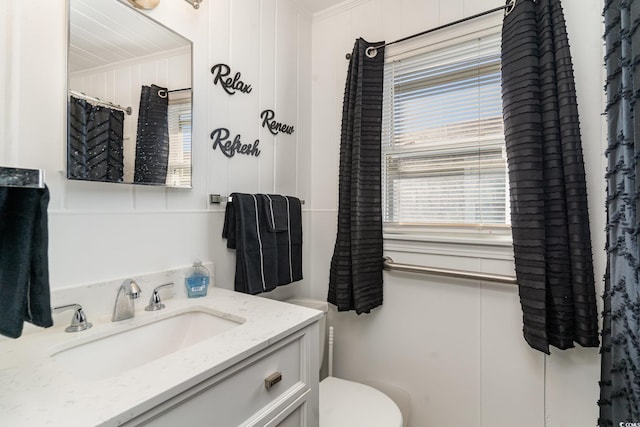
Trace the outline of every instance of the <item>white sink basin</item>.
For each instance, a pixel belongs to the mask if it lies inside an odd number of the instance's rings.
[[[193,308],[188,311],[174,314],[145,324],[137,324],[125,329],[119,329],[120,324],[114,323],[116,330],[106,331],[78,341],[61,349],[55,349],[50,356],[74,376],[89,380],[98,380],[118,375],[214,336],[244,323],[244,319],[202,308]]]

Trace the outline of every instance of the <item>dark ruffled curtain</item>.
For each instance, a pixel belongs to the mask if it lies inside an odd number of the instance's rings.
[[[150,86],[142,86],[141,93],[137,131],[135,166],[134,182],[138,183],[159,184],[166,184],[169,154],[168,111],[168,90],[155,85]]]
[[[607,74],[606,87],[607,97],[608,143],[607,156],[608,162],[607,179],[607,245],[608,259],[605,283],[601,362],[600,426],[616,426],[640,421],[640,291],[638,283],[639,260],[638,233],[638,187],[639,183],[637,166],[640,143],[635,138],[640,135],[640,120],[635,115],[637,101],[640,95],[640,75],[637,69],[640,59],[640,3],[636,1],[608,0],[604,7],[606,52],[605,61]]]
[[[341,129],[339,177],[339,202],[337,235],[331,265],[328,301],[336,306],[339,311],[355,310],[357,314],[366,313],[383,303],[383,251],[381,197],[381,133],[384,61],[384,48],[379,48],[375,57],[371,58],[364,53],[368,47],[379,45],[385,42],[370,43],[358,38],[355,43],[351,56],[345,88]]]
[[[124,112],[106,107],[93,105],[85,100],[71,96],[70,100],[68,154],[67,166],[68,178],[74,179],[109,182],[121,182],[123,178],[123,134]]]
[[[573,347],[575,342],[585,347],[596,347],[599,343],[585,175],[572,64],[562,7],[559,0],[520,0],[504,20],[502,34],[502,80],[504,127],[509,170],[512,228],[515,263],[524,323],[523,334],[530,347],[549,354],[549,344],[561,349]]]

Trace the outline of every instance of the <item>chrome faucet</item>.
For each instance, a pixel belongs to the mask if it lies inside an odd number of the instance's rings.
[[[134,299],[139,298],[142,292],[136,282],[131,279],[126,279],[121,285],[118,291],[113,312],[112,321],[115,322],[132,318],[135,316],[135,312]]]
[[[88,321],[84,312],[80,304],[68,304],[66,305],[58,306],[52,308],[52,313],[55,313],[71,309],[75,310],[74,314],[72,318],[71,325],[65,328],[65,332],[77,332],[85,330],[92,327],[92,324]]]

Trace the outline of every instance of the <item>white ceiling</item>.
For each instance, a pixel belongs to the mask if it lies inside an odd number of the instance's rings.
[[[70,23],[69,69],[70,73],[78,72],[127,60],[189,46],[190,42],[131,7],[116,0],[70,0]],[[296,0],[304,9],[314,14],[350,0]]]
[[[70,0],[70,28],[69,69],[71,73],[167,51],[191,46],[189,41],[136,10],[116,0]]]

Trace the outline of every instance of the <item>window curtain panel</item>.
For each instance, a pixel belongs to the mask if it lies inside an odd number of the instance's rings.
[[[71,96],[70,101],[68,154],[67,163],[68,178],[73,179],[108,182],[122,182],[124,167],[123,133],[124,119],[124,112],[106,107],[93,105],[87,101]]]
[[[598,347],[599,341],[585,175],[572,64],[562,7],[559,0],[520,0],[504,20],[502,34],[502,76],[503,112],[510,187],[512,233],[516,272],[523,315],[523,336],[532,348],[549,354],[549,344],[561,349],[572,348],[575,342],[585,347]]]
[[[384,59],[384,48],[378,48],[375,57],[369,57],[365,52],[368,47],[377,46],[385,42],[369,43],[360,38],[356,40],[350,60],[344,95],[341,129],[339,176],[339,200],[337,234],[331,263],[328,301],[336,306],[339,311],[355,310],[357,314],[367,313],[383,303],[383,253],[381,187],[381,135]]]
[[[640,299],[638,281],[639,262],[638,231],[638,187],[639,183],[637,164],[640,148],[640,142],[635,139],[640,135],[640,119],[635,116],[640,88],[640,76],[636,68],[640,60],[640,3],[636,1],[605,1],[604,15],[605,21],[605,50],[608,135],[607,162],[607,253],[608,258],[605,283],[601,360],[600,426],[616,426],[640,421]]]
[[[149,86],[142,86],[137,129],[134,182],[150,184],[166,184],[169,155],[168,108],[168,89],[154,85]]]

